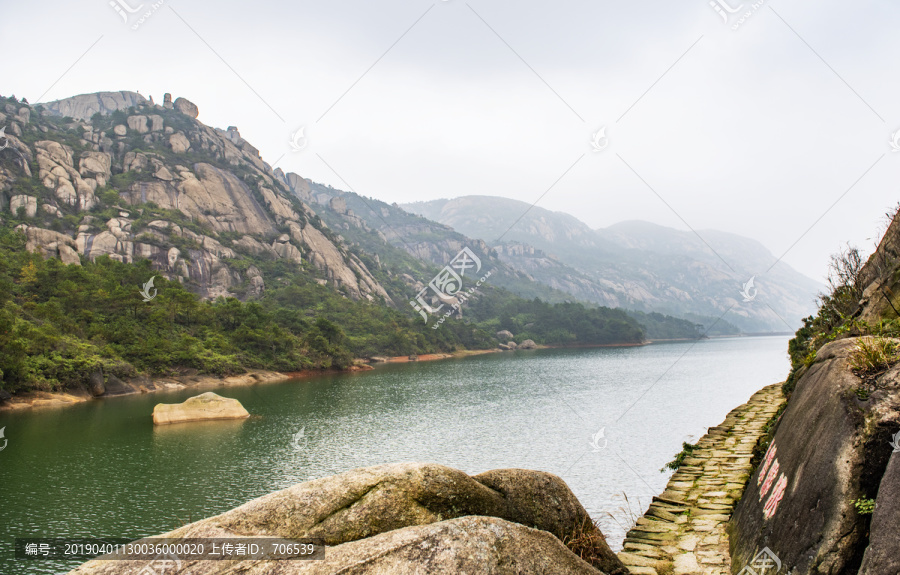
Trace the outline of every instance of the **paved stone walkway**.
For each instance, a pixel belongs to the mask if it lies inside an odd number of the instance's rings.
[[[731,411],[723,423],[710,429],[698,442],[698,446],[671,478],[665,491],[653,500],[647,512],[626,535],[623,551],[617,554],[633,575],[730,575],[730,555],[725,528],[749,478],[751,454],[766,424],[784,401],[780,383],[764,388],[752,396],[749,402]]]

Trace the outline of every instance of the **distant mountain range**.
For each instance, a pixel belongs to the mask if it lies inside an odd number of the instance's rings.
[[[482,240],[497,251],[502,261],[539,282],[583,300],[608,306],[659,312],[690,318],[720,317],[747,332],[793,331],[800,326],[803,318],[816,311],[815,298],[822,285],[780,262],[758,241],[729,233],[713,230],[699,230],[699,235],[640,221],[629,221],[595,230],[569,214],[551,211],[515,200],[491,196],[466,196],[454,199],[412,203],[400,206],[409,211],[448,226],[465,235]],[[746,291],[748,298],[741,294],[751,277],[754,283]]]

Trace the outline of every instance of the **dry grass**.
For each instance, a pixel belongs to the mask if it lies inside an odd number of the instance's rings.
[[[600,550],[605,547],[605,538],[597,522],[587,518],[580,524],[574,525],[570,534],[565,535],[561,540],[573,553],[583,560],[595,566],[599,564],[602,558]]]
[[[852,371],[861,377],[866,378],[875,376],[885,371],[900,360],[900,353],[898,349],[900,345],[894,340],[881,337],[866,337],[859,339],[855,348],[849,356],[849,363]]]

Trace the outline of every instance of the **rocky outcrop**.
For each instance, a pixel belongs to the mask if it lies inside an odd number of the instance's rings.
[[[537,344],[533,340],[527,339],[522,342],[522,343],[518,345],[518,349],[526,350],[537,349]]]
[[[224,398],[212,392],[208,392],[191,398],[180,404],[157,404],[154,408],[152,416],[155,425],[197,421],[231,419],[244,419],[250,415],[237,399]]]
[[[730,528],[733,567],[746,565],[762,547],[768,547],[779,557],[787,572],[803,575],[818,573],[856,573],[870,540],[895,538],[895,532],[880,533],[876,524],[869,525],[869,516],[858,513],[853,501],[877,497],[876,508],[880,505],[879,522],[893,529],[900,517],[890,511],[898,507],[891,500],[891,478],[885,472],[892,450],[890,443],[891,434],[900,429],[900,366],[896,366],[879,378],[876,392],[868,396],[859,392],[864,382],[851,371],[848,357],[860,341],[857,337],[832,342],[819,349],[814,362],[797,375],[796,387],[772,441],[737,508]],[[871,564],[884,563],[876,547],[871,555]],[[893,571],[871,571],[885,574]]]
[[[508,330],[502,330],[495,333],[498,340],[503,341],[509,341],[513,339],[514,335]]]
[[[73,151],[71,147],[54,141],[44,140],[35,143],[36,154],[35,155],[39,170],[38,176],[45,187],[52,190],[59,202],[75,207],[80,211],[90,210],[96,203],[94,192],[100,184],[97,179],[93,177],[83,178],[81,173],[74,168]],[[93,175],[89,168],[84,172]]]
[[[174,109],[184,114],[193,118],[197,118],[199,115],[199,109],[197,105],[181,96],[174,101]]]
[[[869,542],[858,575],[883,575],[900,573],[900,551],[898,551],[897,535],[900,531],[900,450],[891,453],[891,458],[879,485],[875,508],[871,518]]]
[[[31,231],[29,249],[38,249],[47,257],[58,257],[67,263],[79,263],[79,254],[91,260],[104,256],[126,263],[148,258],[165,278],[187,281],[203,297],[259,296],[267,283],[258,267],[251,276],[245,264],[230,265],[228,260],[246,258],[284,259],[299,267],[311,263],[316,280],[332,286],[351,298],[392,301],[384,289],[360,259],[351,253],[339,237],[331,236],[302,198],[310,183],[295,175],[278,174],[262,160],[257,149],[241,137],[236,127],[218,131],[197,121],[198,107],[187,99],[166,97],[162,108],[146,101],[137,94],[125,92],[78,96],[45,105],[49,116],[70,116],[78,121],[64,124],[64,129],[80,134],[80,141],[58,132],[59,122],[28,126],[31,108],[11,109],[20,136],[24,127],[41,135],[29,147],[11,131],[5,157],[13,161],[0,167],[0,208],[37,221],[27,223],[27,228],[65,230],[65,239]],[[203,229],[202,235],[169,223],[153,226],[141,217],[144,205],[149,204],[180,213]],[[76,230],[68,216],[93,210],[99,204],[122,211],[119,217],[108,218],[104,225],[85,215]],[[33,194],[30,187],[17,187],[19,180],[31,178],[31,165],[37,165],[37,178],[51,194]],[[95,114],[107,115],[114,111],[127,112],[123,122],[114,126],[107,120],[95,127],[92,122]],[[299,199],[289,191],[300,190]]]
[[[41,104],[44,108],[45,112],[55,116],[70,117],[81,120],[88,120],[95,114],[108,115],[117,110],[126,110],[131,107],[148,103],[144,97],[134,92],[121,91],[119,92],[101,92],[89,94],[85,94]]]
[[[174,538],[244,536],[254,535],[290,538],[318,537],[329,546],[325,562],[296,562],[297,573],[335,573],[354,565],[354,573],[449,573],[468,572],[529,573],[626,573],[574,495],[560,478],[550,474],[524,470],[497,470],[474,476],[440,465],[405,463],[366,468],[308,482],[259,498],[224,514],[181,527],[164,536]],[[593,544],[589,554],[593,567],[576,556],[561,543],[566,536],[589,535]],[[113,569],[130,569],[128,562],[91,561],[73,572],[81,575],[113,573]],[[212,573],[215,563],[185,562],[184,568],[193,573]],[[268,573],[272,566],[248,563],[232,567],[240,572]],[[497,571],[484,571],[485,565],[497,565]]]

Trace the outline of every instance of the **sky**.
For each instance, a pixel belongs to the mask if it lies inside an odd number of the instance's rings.
[[[250,3],[231,0],[99,0],[20,2],[0,1],[0,30],[5,52],[0,69],[0,94],[27,98],[32,104],[90,92],[132,89],[161,103],[165,91],[197,103],[201,122],[217,127],[237,126],[268,163],[319,182],[392,203],[484,194],[502,196],[572,214],[596,229],[634,218],[684,230],[718,229],[754,238],[791,266],[821,282],[830,256],[848,242],[868,253],[884,227],[884,214],[899,202],[900,156],[890,144],[900,127],[900,44],[892,32],[900,28],[900,4],[891,1],[733,0],[627,1],[345,0]]]

